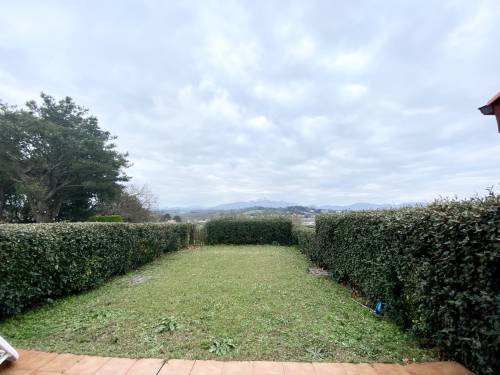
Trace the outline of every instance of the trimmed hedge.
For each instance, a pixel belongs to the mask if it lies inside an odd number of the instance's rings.
[[[206,238],[208,244],[233,244],[237,245],[248,244],[270,244],[289,245],[293,244],[292,231],[292,221],[284,218],[269,218],[261,219],[239,218],[222,218],[209,221],[205,226],[206,230]]]
[[[163,253],[176,250],[189,244],[191,226],[186,224],[160,224],[90,223],[56,223],[54,224],[8,224],[0,225],[0,319],[18,313],[27,307],[58,297],[89,289],[101,284],[112,276],[122,274],[151,261]]]
[[[293,241],[297,246],[301,252],[309,257],[314,263],[319,263],[320,259],[317,253],[316,239],[315,232],[314,228],[307,227],[302,225],[298,225],[293,227],[292,232],[293,237]]]
[[[120,215],[96,215],[89,217],[87,221],[90,222],[124,222],[124,220],[122,216]]]
[[[317,216],[316,221],[316,233],[317,249],[310,252],[320,264],[329,268],[338,281],[343,282],[360,291],[373,302],[384,301],[387,305],[387,314],[394,320],[441,349],[446,356],[457,360],[479,374],[500,374],[500,197],[492,195],[485,198],[479,198],[463,201],[438,201],[426,207],[391,210],[354,212]]]

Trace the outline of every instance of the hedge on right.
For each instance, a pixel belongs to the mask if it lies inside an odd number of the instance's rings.
[[[446,356],[458,360],[478,374],[500,374],[500,197],[493,194],[485,198],[476,198],[464,201],[441,200],[425,207],[373,211],[351,212],[317,216],[316,221],[316,249],[311,253],[317,262],[329,268],[337,280],[345,283],[358,290],[373,302],[382,301],[386,303],[388,316],[441,349]]]
[[[290,245],[293,243],[292,232],[292,224],[291,220],[279,217],[271,218],[254,219],[250,218],[225,218],[210,220],[205,226],[207,244],[233,244],[237,245],[250,244],[269,244]]]

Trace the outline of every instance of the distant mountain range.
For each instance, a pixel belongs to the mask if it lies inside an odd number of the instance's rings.
[[[283,201],[276,201],[265,199],[257,199],[259,200],[254,200],[242,202],[235,202],[223,204],[218,205],[209,209],[214,210],[234,210],[250,208],[254,207],[273,208],[283,208],[292,206],[296,206],[297,204],[287,202]]]
[[[198,206],[184,207],[173,207],[160,209],[159,212],[176,211],[182,212],[195,211],[219,211],[242,210],[253,208],[266,208],[275,209],[291,207],[297,207],[310,208],[333,211],[345,211],[368,210],[379,209],[396,208],[408,206],[424,205],[427,203],[421,202],[408,202],[397,204],[385,204],[375,203],[359,202],[348,205],[301,205],[294,203],[283,201],[277,201],[266,199],[257,199],[255,200],[227,203],[211,207],[202,207]]]
[[[397,204],[383,204],[373,203],[360,202],[348,205],[321,205],[317,206],[313,205],[299,205],[302,206],[316,208],[324,210],[341,211],[367,210],[378,209],[396,208],[408,206],[425,205],[425,203],[419,202],[409,202]],[[276,201],[265,199],[255,200],[241,202],[236,202],[218,205],[209,209],[214,210],[232,210],[245,209],[254,207],[267,208],[286,208],[288,207],[299,206],[298,204],[284,201]]]

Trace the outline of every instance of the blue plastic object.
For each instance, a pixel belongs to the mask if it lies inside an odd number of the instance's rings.
[[[380,316],[383,316],[385,311],[385,306],[386,304],[380,301],[376,303],[375,309],[375,313]]]

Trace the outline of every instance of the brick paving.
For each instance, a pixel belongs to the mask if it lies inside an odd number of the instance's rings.
[[[19,350],[20,360],[13,364],[6,364],[0,365],[0,375],[54,375],[58,374],[79,375],[475,375],[456,362],[432,362],[406,365],[377,363],[373,364],[327,363],[272,362],[262,361],[234,361],[176,360],[115,358],[80,355],[50,353],[27,350]]]

